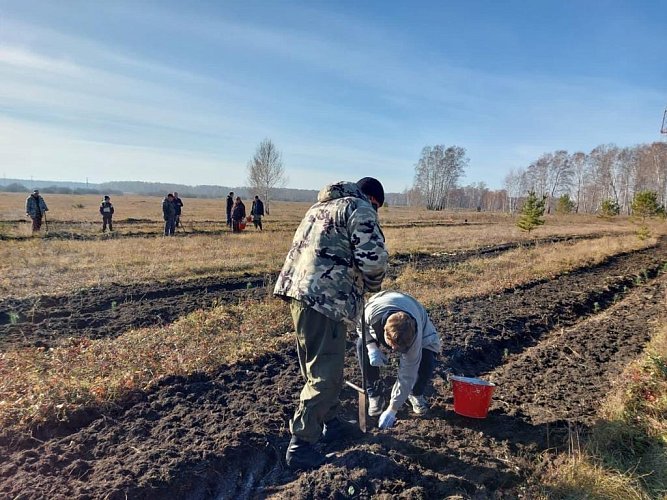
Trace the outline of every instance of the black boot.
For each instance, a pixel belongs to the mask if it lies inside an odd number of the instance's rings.
[[[295,471],[312,469],[318,467],[324,463],[325,459],[324,455],[317,451],[312,444],[302,440],[293,435],[288,446],[286,454],[286,461],[287,465],[290,469]]]
[[[336,442],[346,440],[344,439],[356,438],[360,437],[362,433],[356,421],[349,421],[345,420],[340,417],[336,417],[326,422],[325,421],[323,428],[322,441],[326,443]]]

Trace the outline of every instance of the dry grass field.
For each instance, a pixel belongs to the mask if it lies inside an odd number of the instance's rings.
[[[309,204],[275,202],[262,233],[251,227],[241,234],[233,234],[224,226],[224,200],[184,199],[184,228],[173,238],[162,237],[161,199],[128,195],[112,197],[116,210],[114,235],[101,235],[97,196],[44,195],[49,208],[49,231],[32,237],[23,213],[24,195],[9,194],[0,198],[0,303],[13,310],[0,313],[7,331],[23,341],[6,341],[0,355],[0,426],[17,439],[71,420],[72,416],[93,408],[104,413],[127,404],[136,394],[156,391],[170,376],[216,376],[221,367],[254,362],[271,353],[284,353],[291,345],[289,312],[283,302],[269,298],[270,290],[260,290],[255,295],[203,307],[192,305],[188,314],[146,327],[113,329],[113,325],[98,326],[103,311],[111,316],[133,302],[144,303],[150,316],[152,294],[190,283],[217,286],[215,281],[228,280],[250,290],[252,277],[270,277],[279,271],[294,231]],[[611,221],[589,216],[547,216],[546,224],[529,235],[516,229],[515,218],[506,214],[431,212],[402,207],[383,207],[379,215],[393,263],[384,287],[403,290],[423,301],[431,311],[444,311],[454,303],[484,304],[513,290],[504,301],[524,296],[538,283],[556,284],[531,311],[541,318],[540,308],[550,304],[549,293],[563,293],[562,304],[585,300],[570,313],[574,316],[598,313],[607,301],[615,303],[664,267],[659,256],[651,257],[651,249],[660,248],[665,222],[653,221],[650,239],[638,239],[633,221],[620,217]],[[579,290],[557,285],[569,277],[602,271],[618,262],[621,267],[603,279],[591,275]],[[72,318],[62,330],[48,332],[54,343],[29,340],[48,327],[48,314]],[[528,323],[533,313],[514,311],[509,306],[498,309],[499,321]],[[79,319],[67,296],[92,297],[92,309]],[[104,296],[96,306],[94,296],[114,287],[127,287],[126,297]],[[139,286],[152,290],[134,300],[131,290]],[[440,312],[440,321],[457,321],[457,316]],[[492,317],[467,319],[462,312],[462,322],[492,321]],[[559,484],[559,473],[552,470],[550,484]],[[177,292],[176,300],[188,301],[187,292]],[[493,349],[506,354],[509,348],[502,343]],[[641,256],[633,275],[634,255]],[[156,319],[165,315],[155,307]],[[105,332],[94,336],[82,332]]]
[[[290,244],[293,232],[309,205],[305,203],[273,202],[272,215],[265,217],[263,233],[250,227],[242,234],[230,234],[224,223],[224,200],[184,199],[184,228],[173,238],[162,238],[161,199],[128,195],[115,197],[114,234],[101,234],[97,196],[48,195],[50,228],[31,238],[29,222],[21,222],[23,195],[10,193],[0,198],[0,236],[7,238],[0,242],[0,295],[23,296],[60,292],[109,283],[132,283],[154,280],[171,280],[191,277],[272,273],[278,270]],[[596,234],[631,235],[635,228],[626,218],[610,221],[589,216],[549,217],[547,224],[529,235],[514,226],[515,219],[505,214],[431,212],[403,207],[385,207],[379,212],[389,251],[394,254],[453,252],[517,241],[530,241],[536,237]]]

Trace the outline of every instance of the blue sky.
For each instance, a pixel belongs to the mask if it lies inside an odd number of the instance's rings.
[[[136,180],[237,186],[246,184],[246,165],[259,142],[268,136],[281,149],[290,187],[316,189],[327,182],[370,175],[381,179],[388,191],[400,191],[412,184],[414,167],[423,146],[439,144],[463,146],[471,159],[463,183],[480,182],[498,188],[509,169],[527,166],[542,153],[559,149],[588,151],[604,142],[626,146],[660,140],[659,128],[667,98],[667,1],[471,1],[395,2],[387,1],[286,2],[66,0],[0,0],[0,176],[80,181]]]

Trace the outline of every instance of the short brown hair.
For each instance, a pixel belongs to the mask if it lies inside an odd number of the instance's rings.
[[[408,314],[404,312],[397,312],[390,315],[387,319],[384,329],[385,339],[392,349],[402,352],[407,351],[414,342],[416,335],[416,325],[414,319]]]

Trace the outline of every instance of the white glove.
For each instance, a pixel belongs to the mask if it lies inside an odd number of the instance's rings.
[[[396,411],[392,410],[393,409],[388,408],[380,415],[378,425],[379,429],[387,429],[392,427],[396,421]]]
[[[378,367],[386,366],[388,360],[385,354],[379,349],[376,349],[369,352],[369,362],[371,366]]]

